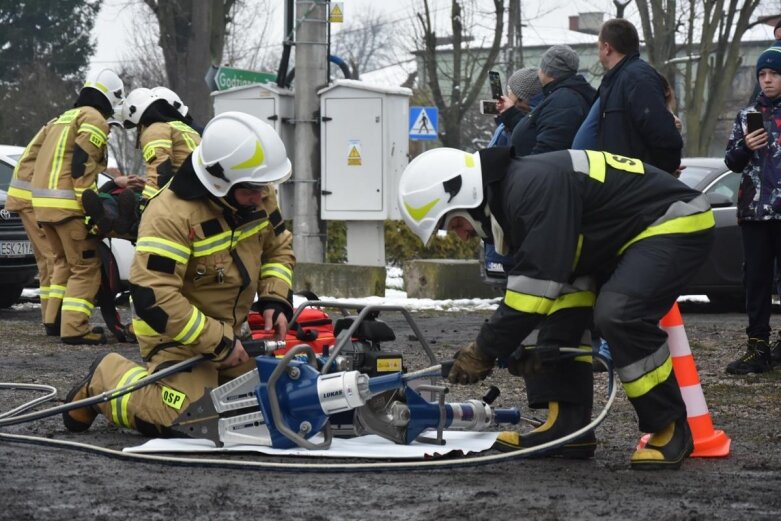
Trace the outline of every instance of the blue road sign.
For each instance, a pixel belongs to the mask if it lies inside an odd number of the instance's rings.
[[[438,109],[435,107],[410,107],[409,112],[409,138],[412,140],[436,140],[438,137]]]

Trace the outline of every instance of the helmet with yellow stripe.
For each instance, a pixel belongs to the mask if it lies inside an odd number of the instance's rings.
[[[414,159],[406,168],[401,176],[398,195],[400,211],[408,227],[426,244],[430,239],[435,230],[444,228],[447,215],[456,211],[477,208],[483,201],[483,189],[479,153],[470,154],[453,148],[439,148],[425,152]]]
[[[114,110],[117,111],[121,105],[124,99],[124,85],[122,81],[116,73],[109,69],[103,69],[88,75],[86,80],[82,89],[89,88],[96,90],[106,97]]]
[[[292,172],[291,162],[288,158],[282,140],[270,125],[251,115],[238,112],[225,112],[212,119],[205,127],[201,142],[191,155],[192,165],[197,176],[209,192],[218,197],[224,197],[235,184],[246,183],[257,185],[282,182],[289,178]]]

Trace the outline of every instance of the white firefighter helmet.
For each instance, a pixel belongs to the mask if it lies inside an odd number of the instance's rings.
[[[400,212],[408,226],[426,245],[436,229],[442,227],[447,214],[455,211],[475,208],[483,202],[482,177],[479,154],[472,154],[451,148],[439,148],[425,152],[414,159],[405,169],[401,176],[398,195]]]
[[[201,142],[193,152],[191,161],[197,176],[210,193],[219,197],[224,197],[234,185],[241,183],[263,184],[280,183],[290,177],[292,170],[283,142],[271,126],[255,117],[242,112],[225,112],[213,118],[205,127]]]
[[[142,116],[148,107],[155,101],[159,99],[153,94],[151,89],[141,87],[133,90],[129,93],[122,107],[121,118],[123,125],[127,128],[131,128],[138,125]]]
[[[109,69],[104,69],[88,75],[83,88],[91,88],[96,90],[106,97],[116,112],[124,100],[124,86],[122,81],[116,73]]]
[[[175,92],[168,88],[163,86],[158,86],[151,89],[153,94],[158,97],[164,99],[175,109],[180,113],[182,117],[187,116],[189,109]]]

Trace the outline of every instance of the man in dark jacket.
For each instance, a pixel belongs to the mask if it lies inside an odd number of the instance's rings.
[[[539,105],[516,125],[513,131],[511,141],[517,156],[523,156],[570,148],[575,134],[588,113],[591,104],[596,94],[595,89],[578,73],[579,58],[573,49],[565,45],[554,45],[543,54],[538,72],[538,76],[543,87],[544,99]]]
[[[534,447],[582,431],[554,453],[577,458],[592,457],[596,444],[593,431],[588,431],[592,402],[591,345],[581,339],[593,312],[593,322],[611,344],[616,371],[637,414],[641,431],[653,433],[646,447],[634,452],[630,465],[636,469],[678,468],[693,446],[685,405],[674,374],[666,333],[657,326],[706,257],[713,238],[714,217],[705,196],[658,169],[634,159],[603,152],[566,150],[518,158],[512,157],[508,148],[491,148],[472,155],[449,147],[426,151],[411,162],[400,178],[399,205],[408,227],[426,244],[436,229],[448,229],[464,239],[478,235],[508,245],[513,257],[504,298],[491,318],[483,324],[476,339],[458,352],[448,378],[453,383],[475,383],[489,375],[497,358],[507,358],[523,344],[522,354],[511,368],[525,376],[530,407],[548,407],[548,421],[530,433],[505,432],[498,435],[496,449],[507,450]],[[575,347],[576,355],[558,349],[562,347]],[[536,342],[528,337],[537,326]]]
[[[613,19],[605,22],[601,28],[598,41],[600,62],[607,71],[598,90],[598,97],[575,138],[572,148],[581,149],[596,149],[640,159],[670,173],[676,172],[680,164],[683,143],[680,132],[676,129],[673,115],[666,109],[663,83],[657,71],[639,57],[639,38],[636,28],[625,19]]]

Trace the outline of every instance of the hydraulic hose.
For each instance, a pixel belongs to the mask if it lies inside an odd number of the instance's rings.
[[[604,421],[615,399],[617,391],[610,363],[600,356],[593,354],[608,370],[608,399],[599,414],[589,424],[574,432],[556,440],[528,448],[503,453],[453,459],[439,459],[419,461],[349,463],[306,463],[246,461],[206,458],[199,458],[130,453],[83,443],[24,435],[0,433],[0,439],[11,442],[44,445],[86,451],[126,460],[167,464],[250,470],[301,472],[367,472],[447,469],[498,463],[538,455],[551,449],[561,446],[595,428]],[[19,416],[9,416],[15,411],[25,410],[41,402],[41,398],[0,415],[0,427],[7,426],[47,417],[69,410],[113,399],[150,384],[168,375],[185,369],[203,361],[204,357],[200,355],[191,358],[130,385],[103,393],[98,396],[37,412]],[[41,385],[0,383],[0,388],[41,390],[56,391],[53,387]],[[572,348],[560,348],[563,353],[582,355],[582,351]],[[52,397],[51,393],[45,399]]]

